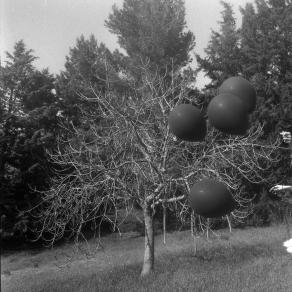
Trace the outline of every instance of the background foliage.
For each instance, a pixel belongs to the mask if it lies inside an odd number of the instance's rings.
[[[100,136],[106,125],[103,118],[104,109],[101,103],[93,106],[82,97],[93,98],[95,93],[99,95],[110,89],[120,98],[136,94],[137,98],[143,99],[143,94],[134,93],[132,87],[143,89],[146,74],[141,68],[146,67],[152,72],[164,77],[173,72],[178,75],[189,74],[193,82],[188,90],[189,95],[184,98],[201,104],[204,108],[214,95],[222,81],[230,76],[241,75],[251,81],[257,90],[258,98],[257,108],[251,118],[252,125],[258,119],[264,126],[260,140],[268,142],[274,140],[282,130],[292,131],[291,119],[292,115],[292,5],[290,0],[256,0],[254,5],[250,3],[241,9],[243,19],[241,27],[237,28],[232,6],[226,2],[222,2],[222,18],[219,23],[219,31],[211,31],[210,40],[203,56],[196,55],[197,67],[195,71],[189,68],[196,37],[186,28],[184,4],[182,0],[162,1],[125,0],[121,9],[114,7],[106,23],[110,32],[118,36],[118,42],[127,54],[117,51],[111,52],[103,43],[99,43],[93,35],[87,39],[82,36],[78,38],[66,57],[65,70],[57,76],[53,76],[47,69],[37,70],[33,64],[35,57],[32,50],[27,49],[23,41],[16,42],[13,52],[7,53],[7,62],[1,65],[0,82],[0,182],[1,204],[1,238],[30,238],[30,231],[36,223],[33,217],[26,212],[41,201],[38,191],[47,190],[49,180],[52,176],[52,163],[48,158],[47,152],[56,150],[56,139],[58,135],[64,138],[67,134],[61,124],[85,130],[90,127],[82,112],[86,111],[96,118],[90,122],[100,126]],[[279,201],[268,193],[268,189],[276,183],[289,183],[291,175],[289,150],[280,150],[281,162],[271,171],[265,174],[269,177],[269,183],[256,186],[242,179],[241,186],[248,191],[257,193],[254,214],[247,222],[251,224],[265,224],[277,219],[283,207]],[[195,76],[198,71],[203,71],[210,80],[206,87],[200,91],[195,87]],[[111,155],[104,148],[105,155]]]

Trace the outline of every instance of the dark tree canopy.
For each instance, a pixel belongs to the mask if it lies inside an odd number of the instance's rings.
[[[58,109],[57,98],[54,93],[54,78],[46,69],[38,72],[33,65],[33,61],[37,58],[32,54],[32,50],[27,50],[23,41],[18,41],[15,46],[13,53],[7,53],[7,63],[1,69],[0,81],[1,85],[0,120],[0,163],[1,223],[1,236],[3,239],[13,237],[22,236],[28,233],[28,227],[32,221],[30,216],[23,212],[32,207],[38,200],[38,194],[32,189],[36,188],[39,190],[45,189],[47,180],[49,173],[49,165],[46,155],[46,150],[53,146],[55,142],[55,135],[58,130],[58,119],[57,115]]]
[[[127,82],[121,78],[122,73],[124,70],[124,56],[116,50],[112,53],[103,43],[98,44],[96,38],[92,35],[87,39],[82,35],[77,39],[74,47],[70,49],[68,57],[66,55],[65,69],[57,78],[57,94],[61,97],[64,110],[64,114],[78,123],[80,115],[80,107],[87,106],[82,97],[86,96],[88,98],[93,97],[93,89],[96,93],[103,94],[108,88],[119,90],[120,93],[127,89]]]
[[[106,22],[106,26],[110,29],[111,32],[118,36],[118,41],[121,47],[127,52],[130,62],[135,66],[145,65],[149,60],[154,70],[164,70],[168,66],[172,69],[176,70],[186,65],[190,62],[190,52],[194,46],[194,36],[192,32],[186,30],[184,1],[180,0],[172,0],[168,1],[162,0],[125,0],[122,8],[120,9],[116,6],[113,7],[113,11]]]
[[[205,50],[206,56],[204,59],[197,54],[198,70],[203,70],[206,75],[212,80],[208,86],[208,87],[215,88],[223,82],[228,77],[236,75],[241,71],[240,48],[240,38],[238,29],[236,27],[236,20],[234,17],[234,13],[231,5],[226,2],[221,2],[223,6],[222,19],[219,23],[220,26],[219,31],[212,30],[210,40],[206,49]]]
[[[27,49],[22,39],[15,44],[14,49],[12,53],[7,52],[6,55],[7,60],[5,66],[1,68],[0,76],[1,92],[5,109],[8,114],[13,113],[18,113],[23,110],[21,104],[25,89],[26,84],[31,76],[34,70],[33,61],[38,58],[32,55],[33,51]]]
[[[198,69],[204,72],[211,80],[207,87],[216,88],[225,79],[230,76],[241,75],[251,81],[255,87],[259,98],[257,116],[265,126],[264,130],[266,134],[281,130],[291,130],[291,123],[289,117],[291,114],[291,98],[292,58],[291,54],[292,40],[292,30],[291,32],[292,20],[291,16],[292,10],[292,6],[291,1],[273,0],[256,0],[256,9],[252,3],[247,4],[245,8],[241,8],[241,12],[243,16],[241,28],[236,29],[235,21],[232,9],[229,4],[222,2],[223,8],[222,19],[218,33],[213,31],[208,45],[205,51],[206,57],[197,56],[197,60],[199,65]]]
[[[61,74],[62,77],[70,83],[69,85],[74,88],[76,86],[76,82],[94,85],[101,90],[106,86],[106,82],[107,74],[110,74],[112,68],[114,63],[114,59],[111,52],[106,48],[105,44],[101,43],[99,45],[96,39],[92,34],[87,40],[82,34],[76,41],[75,47],[70,48],[69,54],[66,58],[65,69]]]
[[[157,206],[168,199],[169,203],[179,202],[188,178],[192,184],[197,175],[223,175],[235,181],[234,187],[242,194],[263,193],[263,185],[256,186],[241,175],[246,172],[253,177],[255,159],[265,170],[262,177],[271,184],[286,182],[289,161],[287,151],[280,152],[282,161],[272,169],[271,160],[278,161],[279,152],[260,155],[254,159],[255,150],[259,145],[270,144],[281,129],[291,131],[292,97],[292,7],[291,0],[255,0],[255,4],[247,4],[241,11],[243,19],[241,28],[237,29],[232,6],[226,2],[222,2],[223,11],[218,31],[212,31],[210,40],[205,51],[206,57],[197,56],[198,70],[204,71],[211,80],[204,91],[190,90],[187,75],[181,73],[190,63],[195,40],[193,33],[186,29],[184,0],[124,0],[122,8],[114,7],[106,22],[107,28],[118,37],[118,41],[125,55],[117,50],[112,52],[92,35],[88,38],[80,36],[66,57],[65,68],[56,78],[47,69],[37,70],[33,63],[36,58],[32,50],[27,49],[23,41],[16,42],[13,52],[7,54],[6,65],[1,65],[0,82],[0,182],[2,226],[1,233],[2,238],[26,234],[32,220],[24,211],[32,207],[41,198],[34,188],[47,193],[48,178],[57,179],[50,171],[52,161],[48,159],[47,151],[58,148],[68,153],[60,158],[59,171],[67,158],[74,167],[68,169],[69,185],[64,184],[64,199],[70,203],[66,206],[57,194],[54,198],[57,209],[51,213],[45,208],[40,216],[44,218],[44,213],[54,216],[49,225],[60,227],[55,217],[61,215],[60,209],[74,213],[72,218],[82,219],[72,223],[83,226],[83,215],[96,219],[95,215],[99,216],[104,204],[96,194],[115,200],[117,192],[126,197],[128,202],[134,202],[151,214],[150,203],[156,200]],[[222,81],[233,75],[241,75],[251,81],[257,91],[258,99],[257,109],[251,117],[251,125],[256,120],[264,125],[263,130],[247,137],[251,142],[250,152],[246,152],[246,141],[235,138],[234,142],[238,147],[235,154],[233,144],[225,152],[227,161],[221,163],[219,150],[224,146],[221,134],[211,131],[206,143],[200,146],[185,144],[172,138],[167,127],[167,115],[178,102],[191,102],[204,107]],[[256,207],[263,210],[261,217],[266,219],[267,194]],[[80,200],[86,201],[87,207],[84,215],[75,210],[81,209]],[[239,166],[239,174],[228,163],[233,159]],[[102,177],[100,185],[91,184],[97,177]],[[84,181],[92,188],[90,193],[84,185]],[[74,200],[76,209],[72,209],[70,198]],[[58,145],[56,137],[59,133],[61,137]],[[190,77],[194,77],[194,72],[189,69]],[[76,192],[75,187],[80,191],[81,196]],[[218,148],[214,143],[217,138]],[[63,121],[62,130],[59,126]]]
[[[244,74],[248,76],[254,81],[258,94],[261,98],[259,105],[258,112],[260,120],[265,122],[265,131],[267,134],[275,131],[286,130],[291,131],[292,100],[291,96],[292,92],[292,29],[292,6],[291,1],[286,1],[278,0],[268,1],[258,0],[256,3],[256,10],[250,3],[242,10],[243,20],[241,31],[241,37],[243,61],[242,60]]]
[[[229,4],[222,2],[223,8],[222,19],[218,33],[213,31],[206,51],[206,58],[196,57],[200,68],[211,80],[206,89],[211,88],[216,95],[215,90],[226,77],[240,75],[251,81],[257,92],[257,108],[250,118],[252,126],[258,120],[263,126],[262,139],[266,141],[275,140],[281,130],[291,131],[292,103],[292,58],[291,54],[292,42],[292,5],[291,1],[277,0],[256,0],[254,4],[248,3],[241,11],[243,17],[241,27],[236,30],[232,9]],[[280,151],[282,156],[281,163],[274,168],[272,172],[267,173],[270,183],[286,183],[289,178],[289,155],[287,150]],[[267,208],[259,215],[270,220],[272,211],[267,211],[269,204],[263,204]],[[263,199],[267,197],[267,186],[262,186],[257,188]],[[252,190],[255,186],[249,186],[243,181],[244,186]]]

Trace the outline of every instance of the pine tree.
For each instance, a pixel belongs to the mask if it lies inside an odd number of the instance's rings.
[[[118,41],[121,47],[127,52],[129,65],[134,75],[138,76],[141,75],[141,68],[147,65],[149,69],[160,73],[164,73],[171,70],[176,71],[182,67],[186,66],[191,60],[190,53],[194,45],[194,36],[190,31],[186,31],[185,13],[184,2],[181,0],[173,0],[169,1],[161,0],[125,0],[122,8],[120,9],[116,6],[113,7],[113,11],[106,22],[106,26],[118,37]]]
[[[263,138],[267,140],[274,139],[278,136],[281,131],[292,131],[291,116],[292,118],[292,43],[292,2],[283,0],[258,0],[255,2],[256,8],[251,4],[246,5],[244,9],[241,10],[243,17],[241,32],[242,56],[243,72],[253,83],[257,91],[258,99],[256,113],[252,116],[253,120],[257,119],[264,125],[263,132]],[[281,158],[281,162],[274,168],[272,172],[267,174],[272,185],[273,184],[289,182],[291,175],[289,152],[287,148],[286,150],[277,151]],[[274,210],[283,206],[279,206],[273,202],[262,204],[263,201],[268,202],[265,198],[269,197],[266,186],[262,186],[261,193],[261,198],[258,204],[258,211],[264,214],[268,221],[273,219],[275,215]]]
[[[21,99],[23,95],[24,86],[29,79],[34,70],[33,61],[37,58],[31,54],[34,52],[31,50],[27,50],[25,45],[22,40],[15,44],[13,53],[7,53],[7,57],[6,66],[4,67],[1,66],[1,79],[2,97],[4,101],[4,106],[8,114],[18,113],[22,111],[21,104]]]
[[[223,2],[224,8],[219,32],[213,32],[207,48],[205,58],[197,57],[199,69],[204,71],[211,80],[206,87],[210,91],[205,91],[207,100],[216,94],[216,89],[224,79],[230,76],[240,75],[251,81],[257,92],[257,108],[250,118],[251,125],[255,126],[258,122],[264,126],[261,139],[267,141],[277,139],[281,130],[291,131],[292,102],[291,81],[291,60],[292,34],[291,1],[277,0],[256,0],[255,5],[248,3],[241,11],[243,18],[241,27],[237,30],[230,5]],[[282,155],[281,166],[275,167],[272,172],[266,174],[269,179],[271,185],[277,183],[285,183],[289,174],[289,160],[287,151],[278,151],[277,155]],[[258,193],[259,207],[261,220],[268,222],[272,217],[272,209],[268,210],[270,204],[275,209],[274,203],[263,205],[267,207],[263,212],[261,203],[268,197],[269,184],[256,187],[242,181],[244,187]]]
[[[23,41],[16,43],[13,54],[7,52],[7,62],[1,69],[0,83],[3,94],[1,97],[2,113],[0,121],[0,183],[2,224],[1,235],[3,239],[12,237],[23,236],[28,233],[28,227],[32,222],[32,218],[22,212],[35,205],[34,204],[38,199],[37,193],[32,189],[36,188],[40,190],[45,188],[49,172],[46,150],[53,146],[55,142],[55,135],[58,130],[58,118],[56,115],[58,111],[57,99],[53,92],[55,78],[46,70],[39,71],[34,68],[33,61],[37,58],[32,54],[32,50],[27,50]]]
[[[291,100],[292,88],[292,57],[291,53],[292,41],[292,30],[291,32],[292,20],[291,16],[292,10],[292,6],[291,1],[277,0],[271,0],[267,1],[259,0],[256,3],[256,12],[253,5],[249,4],[241,11],[243,15],[243,22],[241,31],[242,57],[243,71],[253,82],[260,98],[259,102],[258,113],[260,119],[265,125],[265,134],[277,133],[282,130],[286,130],[291,131],[292,99]]]
[[[80,109],[88,106],[93,110],[90,104],[84,100],[84,97],[89,98],[94,98],[93,92],[100,94],[104,94],[104,92],[110,88],[114,88],[121,93],[128,88],[127,83],[120,77],[120,73],[123,72],[123,68],[124,56],[117,51],[117,50],[112,53],[103,43],[98,44],[96,38],[92,35],[86,40],[83,35],[78,38],[74,47],[70,49],[69,54],[66,58],[65,69],[57,78],[57,94],[61,98],[65,115],[76,124],[80,123]]]
[[[226,2],[221,2],[223,6],[222,19],[219,23],[220,26],[219,31],[212,30],[210,40],[206,49],[205,50],[206,57],[203,58],[198,55],[196,56],[198,65],[198,70],[204,72],[211,80],[207,87],[208,88],[216,88],[227,78],[238,74],[242,71],[241,67],[240,56],[241,52],[240,47],[240,37],[238,29],[236,27],[236,20],[234,17],[234,13],[231,5]]]

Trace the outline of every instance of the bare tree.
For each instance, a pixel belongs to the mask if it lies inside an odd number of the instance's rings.
[[[92,103],[92,108],[98,106],[102,113],[103,124],[95,124],[95,115],[88,112],[83,114],[89,125],[86,130],[72,126],[68,128],[69,138],[59,138],[60,149],[50,157],[62,170],[52,181],[50,190],[44,193],[44,203],[40,213],[41,227],[38,236],[51,235],[48,239],[51,243],[63,236],[67,229],[79,237],[84,223],[102,218],[110,221],[116,226],[116,215],[119,209],[130,209],[137,203],[143,210],[145,226],[145,246],[142,276],[149,274],[154,269],[154,241],[153,216],[158,205],[175,209],[182,220],[191,214],[187,199],[190,186],[202,177],[211,177],[223,182],[233,191],[234,198],[238,203],[238,208],[231,215],[239,219],[246,216],[251,199],[247,198],[240,187],[239,178],[243,177],[247,180],[256,183],[265,182],[264,174],[274,162],[278,161],[277,151],[279,140],[267,145],[260,143],[261,127],[256,125],[245,137],[227,136],[222,139],[222,134],[208,126],[208,135],[203,142],[193,143],[177,140],[170,132],[168,126],[168,113],[179,103],[186,102],[186,81],[174,76],[171,82],[163,77],[151,74],[145,68],[143,86],[135,89],[134,94],[122,96],[117,95],[113,90],[101,95],[92,88],[95,98],[91,99],[83,98]],[[188,100],[200,107],[197,100]]]

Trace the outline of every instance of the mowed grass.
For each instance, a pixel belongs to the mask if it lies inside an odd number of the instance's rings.
[[[265,228],[252,228],[241,230],[237,229],[231,234],[226,230],[217,232],[221,237],[212,236],[209,240],[198,238],[198,250],[195,257],[193,253],[192,239],[189,232],[176,232],[167,234],[167,246],[162,245],[162,235],[156,236],[156,260],[154,273],[143,279],[139,278],[142,265],[144,242],[143,237],[129,238],[118,238],[115,234],[103,239],[104,249],[96,249],[96,243],[92,240],[81,245],[84,252],[77,252],[75,245],[67,245],[48,250],[37,252],[21,252],[2,256],[2,272],[1,277],[2,291],[25,291],[29,292],[42,291],[174,291],[292,291],[292,256],[288,254],[282,245],[287,236],[284,225]]]

